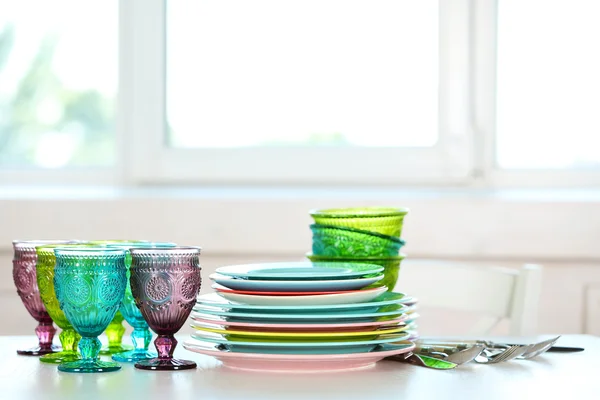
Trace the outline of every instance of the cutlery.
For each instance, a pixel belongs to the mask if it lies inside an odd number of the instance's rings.
[[[475,358],[475,362],[482,364],[494,364],[502,362],[509,361],[518,357],[528,351],[532,347],[529,345],[527,346],[517,345],[515,346],[510,346],[505,349],[492,349],[486,348],[480,355]]]

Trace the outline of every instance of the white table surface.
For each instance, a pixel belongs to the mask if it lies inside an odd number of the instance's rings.
[[[247,372],[225,368],[214,358],[190,352],[179,346],[187,338],[181,337],[176,356],[194,360],[199,364],[197,370],[169,372],[141,371],[126,363],[119,372],[92,374],[59,373],[56,366],[42,363],[35,357],[17,356],[15,349],[29,347],[35,342],[34,336],[0,337],[0,400],[88,399],[100,399],[195,399],[199,400],[218,399],[270,400],[291,399],[432,399],[437,395],[445,395],[443,399],[600,399],[600,365],[596,359],[600,354],[600,338],[586,335],[565,335],[556,344],[584,347],[586,351],[578,353],[547,353],[533,360],[508,362],[494,365],[466,364],[453,370],[433,370],[391,361],[380,361],[375,367],[360,371],[312,374]]]

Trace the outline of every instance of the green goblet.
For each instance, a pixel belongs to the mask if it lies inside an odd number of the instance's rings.
[[[125,319],[121,312],[117,311],[114,318],[107,327],[105,333],[108,340],[108,345],[99,350],[101,355],[112,355],[132,350],[134,346],[122,344],[122,342],[126,329],[122,323]],[[89,243],[103,247],[108,244],[117,243],[146,243],[146,240],[118,240],[100,240],[90,241]]]
[[[41,298],[50,316],[58,327],[62,329],[59,337],[63,350],[59,352],[45,355],[39,358],[41,362],[59,364],[79,360],[80,356],[77,350],[77,346],[81,337],[73,328],[71,324],[61,309],[55,292],[54,281],[56,262],[56,257],[53,249],[60,247],[84,247],[89,245],[83,244],[51,244],[36,247],[37,259],[36,267],[37,275],[37,280]]]

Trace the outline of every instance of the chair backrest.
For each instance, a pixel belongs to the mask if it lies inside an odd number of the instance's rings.
[[[534,264],[527,264],[518,269],[476,266],[453,262],[418,260],[407,260],[402,263],[399,281],[396,290],[418,298],[420,307],[440,308],[474,312],[484,315],[480,321],[467,333],[476,335],[487,334],[502,320],[506,318],[510,320],[510,335],[529,335],[537,333],[538,305],[541,289],[542,267]]]

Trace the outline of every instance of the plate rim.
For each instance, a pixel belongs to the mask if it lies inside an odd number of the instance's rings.
[[[223,311],[201,310],[209,315],[228,316],[247,318],[256,318],[261,320],[268,319],[266,320],[279,319],[307,320],[322,319],[332,319],[332,315],[319,315],[315,316],[315,314],[267,314],[245,313],[234,313]],[[341,315],[333,315],[334,319],[338,319],[342,318],[346,319],[375,317],[382,316],[399,315],[404,314],[403,309],[385,312],[361,313],[353,313],[349,314],[345,313],[341,313]],[[191,311],[197,312],[198,310],[195,305]]]
[[[403,293],[397,292],[385,292],[385,291],[378,296],[384,296],[386,293],[402,295],[401,299],[368,302],[337,304],[313,305],[287,305],[279,306],[257,305],[238,303],[231,303],[231,301],[227,299],[222,299],[227,302],[228,300],[229,304],[219,303],[210,304],[210,303],[200,301],[201,297],[214,296],[220,296],[215,293],[210,293],[198,296],[196,300],[196,305],[200,304],[200,305],[224,309],[230,308],[232,309],[259,310],[281,311],[292,310],[296,311],[301,310],[313,311],[332,309],[350,309],[374,307],[379,307],[396,304],[404,304],[402,300],[411,300],[411,297]]]
[[[212,346],[212,349],[203,349],[186,340],[183,344],[184,348],[189,347],[193,347],[206,352],[198,354],[203,354],[215,357],[233,358],[240,357],[250,359],[294,360],[299,360],[308,361],[313,360],[317,361],[321,360],[340,359],[355,359],[370,358],[376,354],[385,357],[397,354],[401,354],[409,352],[415,349],[416,343],[404,339],[402,342],[407,342],[407,347],[388,350],[378,350],[367,352],[354,353],[316,354],[283,354],[261,353],[256,353],[236,352],[228,350],[219,350]],[[190,349],[186,349],[191,351],[198,352]]]
[[[196,332],[190,335],[192,339],[196,340],[222,344],[229,344],[239,346],[257,347],[290,348],[314,348],[331,347],[342,348],[346,346],[365,346],[392,343],[396,341],[405,341],[410,337],[410,333],[402,332],[389,335],[399,335],[399,337],[378,339],[361,341],[329,341],[287,342],[266,342],[230,341],[225,338],[204,338],[194,337],[198,334]]]
[[[316,278],[338,277],[339,275],[343,280],[343,277],[351,277],[382,273],[385,268],[377,264],[363,263],[339,262],[315,261],[290,261],[288,262],[282,261],[280,262],[254,263],[246,264],[236,264],[219,267],[215,269],[215,273],[233,277],[242,277],[256,279],[261,277],[269,279],[270,278],[282,279],[293,278],[291,280],[297,279],[299,275],[281,274],[272,274],[268,275],[252,273],[250,271],[232,272],[228,270],[245,267],[247,268],[256,267],[263,267],[260,269],[269,269],[270,264],[275,270],[275,265],[298,265],[296,268],[290,268],[290,270],[303,268],[299,265],[333,264],[332,267],[337,268],[338,272],[333,271],[329,274],[325,274]],[[340,276],[339,269],[343,268],[346,269],[358,268],[360,266],[368,266],[371,270],[363,271],[350,271]],[[311,278],[304,279],[300,276],[299,280],[315,280]],[[348,265],[343,267],[341,265]]]
[[[350,327],[347,325],[356,326],[380,326],[389,323],[401,323],[409,319],[407,314],[402,314],[401,316],[395,319],[389,320],[365,322],[343,323],[321,324],[292,324],[276,323],[272,324],[256,322],[248,322],[228,321],[224,320],[216,321],[210,319],[203,319],[206,321],[212,321],[212,323],[217,322],[218,325],[225,326],[256,327],[255,328],[267,327],[276,328],[293,328],[305,326],[310,326],[315,329],[326,328],[343,328]],[[194,317],[197,312],[193,312],[189,318],[196,320]],[[237,325],[242,324],[244,325]]]
[[[286,337],[310,338],[329,337],[333,338],[346,337],[357,337],[375,335],[384,335],[405,332],[411,328],[407,325],[402,326],[398,325],[397,326],[379,330],[367,331],[358,331],[326,332],[312,332],[308,333],[304,332],[271,332],[249,331],[233,331],[221,330],[208,327],[202,327],[192,326],[192,328],[204,331],[222,335],[251,336],[265,338],[281,336]]]

